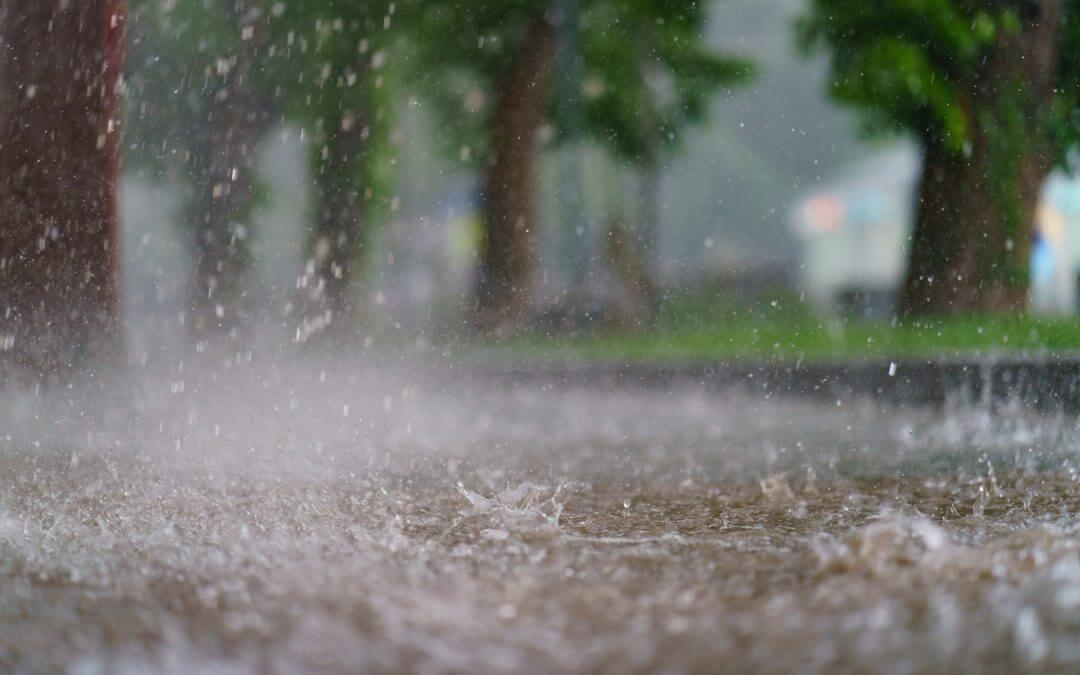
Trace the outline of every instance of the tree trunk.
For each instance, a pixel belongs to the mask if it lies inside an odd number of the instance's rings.
[[[346,340],[353,327],[354,316],[350,291],[362,241],[363,198],[360,181],[367,132],[363,116],[350,112],[341,116],[336,129],[329,133],[314,166],[316,214],[315,227],[305,272],[301,279],[303,295],[302,321],[297,338],[304,341],[317,334]]]
[[[905,314],[949,314],[973,312],[1020,312],[1026,307],[1028,287],[1027,274],[1040,188],[1048,173],[1047,164],[1036,155],[1017,158],[1020,167],[1011,190],[1018,198],[1016,204],[1003,203],[999,185],[993,181],[985,142],[976,141],[971,158],[960,157],[946,148],[930,147],[926,149],[918,192],[915,229],[911,242],[908,272],[904,287],[903,310]]]
[[[482,208],[486,237],[481,255],[481,266],[477,297],[478,325],[481,329],[503,333],[519,331],[527,326],[532,314],[536,261],[536,192],[535,167],[537,151],[537,132],[544,116],[547,90],[554,58],[554,37],[552,28],[542,17],[532,23],[525,43],[497,87],[497,98],[490,121],[493,159],[488,168],[484,183]]]
[[[646,300],[648,305],[652,305],[655,300],[655,291],[660,288],[661,266],[660,234],[662,227],[662,173],[656,151],[652,151],[648,159],[638,169],[639,188],[641,197],[640,206],[640,245],[644,258],[644,272],[650,284],[650,293]]]
[[[117,86],[124,54],[125,9],[123,0],[84,0],[80,2],[36,0],[0,3],[0,335],[0,364],[7,370],[44,374],[82,364],[90,357],[116,355],[120,349],[119,240],[116,197],[119,163],[119,106]]]
[[[607,323],[613,327],[623,329],[640,327],[650,314],[656,294],[648,266],[648,254],[641,241],[619,216],[611,216],[608,221],[605,254],[614,274],[615,287]]]
[[[1027,308],[1031,243],[1035,234],[1038,203],[1043,184],[1052,167],[1052,146],[1040,119],[1051,100],[1060,44],[1061,0],[1043,0],[1026,5],[1020,31],[1003,31],[1001,41],[993,47],[971,85],[965,101],[969,119],[968,145],[965,153],[956,152],[934,137],[924,141],[924,159],[902,307],[904,315],[1023,311]]]
[[[256,2],[239,2],[230,5],[238,35],[246,35],[232,62],[218,75],[223,79],[214,91],[205,134],[194,162],[193,198],[189,215],[194,225],[196,268],[191,291],[191,326],[194,337],[200,341],[214,336],[235,339],[250,315],[245,276],[248,268],[251,218],[256,202],[258,181],[255,163],[258,144],[270,125],[270,112],[257,92],[253,79],[262,31],[254,29],[265,20]]]

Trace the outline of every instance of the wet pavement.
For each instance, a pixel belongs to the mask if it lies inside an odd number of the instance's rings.
[[[425,368],[328,360],[285,366],[255,361],[227,367],[179,363],[105,391],[83,384],[40,392],[8,392],[0,433],[0,672],[601,672],[1066,672],[1080,668],[1080,435],[1075,417],[1013,406],[894,409],[884,402],[803,400],[698,387],[577,386],[493,381],[460,368]]]

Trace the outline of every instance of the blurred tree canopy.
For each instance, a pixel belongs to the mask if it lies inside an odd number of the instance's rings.
[[[423,85],[461,142],[452,150],[480,162],[485,171],[482,208],[486,239],[482,253],[478,299],[478,325],[499,330],[519,330],[529,319],[535,262],[535,178],[533,168],[539,127],[548,126],[556,143],[586,137],[597,141],[619,156],[641,162],[653,162],[658,148],[678,142],[685,125],[700,119],[713,92],[749,76],[748,62],[707,49],[702,36],[707,4],[690,0],[583,0],[555,3],[538,0],[491,0],[469,4],[447,0],[418,0],[407,9],[415,14],[413,36]],[[560,90],[579,99],[580,107],[566,104],[551,85],[576,74],[556,71],[556,42],[570,34],[580,66],[580,81]]]
[[[178,163],[186,162],[205,130],[220,86],[231,69],[233,59],[244,43],[243,30],[238,24],[233,4],[259,6],[258,0],[245,0],[241,3],[200,0],[129,0],[131,19],[126,76],[128,90],[126,123],[129,137],[136,140],[125,147],[125,160],[136,168],[165,174]],[[260,80],[254,83],[265,91],[265,83]],[[261,67],[255,74],[257,80],[262,74]]]
[[[1080,21],[1080,2],[1069,0],[885,0],[869,3],[858,0],[814,0],[798,26],[798,39],[806,51],[827,50],[831,58],[831,92],[837,100],[858,110],[871,132],[903,130],[916,138],[925,150],[917,213],[903,302],[906,312],[925,313],[1019,310],[1026,306],[1029,258],[1041,185],[1054,166],[1066,166],[1070,151],[1080,139]]]
[[[406,3],[404,13],[413,13],[411,33],[419,62],[412,67],[424,92],[439,103],[438,112],[475,147],[470,154],[482,159],[490,141],[485,130],[494,90],[512,66],[514,56],[523,48],[530,22],[540,18],[557,28],[573,20],[583,72],[578,92],[586,123],[581,126],[566,118],[575,114],[550,97],[545,103],[545,117],[562,142],[584,135],[597,140],[619,155],[631,159],[642,159],[658,139],[669,146],[679,141],[686,124],[700,121],[715,90],[742,82],[752,74],[752,65],[746,60],[707,48],[702,35],[709,3],[690,0],[579,0],[573,3],[553,3],[548,0],[488,0],[468,4],[449,0],[414,0]],[[578,10],[574,18],[562,15],[568,6]]]
[[[348,291],[373,208],[389,201],[390,162],[386,162],[392,92],[386,68],[398,31],[391,29],[394,2],[227,0],[135,0],[130,78],[133,95],[128,100],[132,142],[129,157],[135,166],[163,176],[170,174],[183,178],[189,192],[182,225],[190,231],[201,267],[192,278],[193,322],[227,332],[236,326],[218,313],[242,319],[251,217],[261,193],[254,163],[266,133],[275,125],[298,127],[308,145],[313,192],[307,265],[300,273],[300,321],[328,325],[349,312]]]
[[[300,129],[308,145],[313,194],[307,262],[298,279],[297,310],[303,335],[320,333],[330,325],[348,326],[350,289],[369,234],[373,211],[390,204],[394,177],[391,140],[403,99],[427,101],[449,131],[439,137],[451,155],[481,171],[481,208],[484,231],[478,298],[479,324],[490,327],[524,328],[531,316],[538,225],[534,213],[540,191],[534,169],[541,144],[588,140],[629,162],[653,167],[663,149],[677,147],[686,126],[701,119],[715,90],[748,77],[748,62],[707,48],[703,36],[708,4],[689,0],[492,0],[464,3],[449,0],[355,1],[345,0],[136,0],[130,82],[131,158],[137,166],[184,178],[190,192],[184,225],[190,227],[199,264],[191,284],[197,332],[234,332],[230,317],[242,318],[250,216],[259,195],[255,158],[267,132],[279,123]]]
[[[196,263],[189,284],[192,335],[199,341],[218,334],[235,338],[249,310],[245,276],[250,263],[251,220],[262,192],[256,164],[258,151],[276,116],[265,67],[267,4],[262,0],[228,0],[222,3],[205,0],[134,0],[131,4],[132,17],[131,56],[127,70],[131,94],[128,98],[129,137],[137,140],[128,145],[128,160],[163,177],[169,174],[180,176],[186,190],[182,224],[191,241]]]
[[[312,222],[308,259],[300,284],[302,292],[300,337],[334,328],[333,336],[345,337],[352,324],[351,286],[368,240],[375,209],[389,201],[389,183],[393,179],[388,144],[393,123],[394,75],[390,66],[402,38],[395,21],[397,3],[392,1],[354,2],[347,0],[298,0],[274,5],[269,22],[271,36],[267,75],[287,121],[303,129],[310,140],[310,163],[314,192]]]

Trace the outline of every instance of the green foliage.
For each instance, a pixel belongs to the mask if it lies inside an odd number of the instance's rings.
[[[388,204],[393,165],[389,144],[393,123],[393,101],[398,93],[393,65],[400,34],[395,28],[395,2],[338,0],[241,0],[132,0],[127,103],[127,163],[162,177],[174,171],[194,182],[204,168],[193,162],[206,138],[208,121],[214,113],[215,97],[231,83],[230,67],[240,50],[255,43],[253,68],[247,84],[265,110],[272,110],[272,122],[299,127],[310,142],[311,166],[317,171],[329,133],[342,124],[342,116],[354,112],[365,130],[366,142],[350,168],[359,191],[377,196],[370,205],[374,213]],[[253,27],[245,34],[240,23]]]
[[[834,98],[859,110],[871,131],[900,130],[915,136],[925,148],[949,151],[955,159],[954,184],[946,188],[970,196],[972,206],[951,216],[954,232],[980,232],[988,245],[980,247],[974,239],[978,272],[964,275],[971,281],[1021,291],[1029,284],[1027,240],[1039,183],[1055,164],[1068,169],[1070,153],[1080,139],[1077,110],[1080,105],[1080,21],[1080,0],[882,0],[870,3],[857,0],[814,0],[798,27],[799,42],[806,51],[827,50],[831,60],[831,85]],[[988,199],[998,211],[988,220],[973,202]]]
[[[352,0],[293,0],[274,4],[268,23],[269,34],[265,76],[286,122],[301,128],[310,140],[310,165],[314,171],[330,170],[323,163],[327,145],[344,122],[360,124],[364,141],[361,149],[350,158],[349,170],[359,192],[378,196],[370,206],[385,206],[393,177],[390,138],[395,119],[391,113],[395,98],[398,94],[396,64],[401,48],[396,14],[399,3],[389,0],[356,2]]]
[[[870,131],[902,130],[913,134],[925,143],[941,143],[957,152],[963,150],[979,120],[979,106],[993,105],[992,114],[1012,115],[1004,109],[1017,101],[975,95],[986,87],[987,61],[1005,38],[1023,29],[1023,16],[1035,4],[1029,0],[878,0],[812,0],[810,8],[797,25],[798,40],[805,53],[827,50],[831,60],[831,85],[834,98],[861,111]],[[1055,160],[1063,160],[1069,147],[1080,139],[1075,111],[1080,103],[1080,23],[1074,20],[1080,13],[1080,1],[1065,0],[1060,66],[1057,73],[1054,99],[1037,123],[1057,139]],[[1028,86],[1024,81],[990,83],[1001,93]]]
[[[508,68],[526,36],[532,20],[545,15],[551,4],[550,0],[482,0],[471,2],[462,2],[458,0],[414,0],[403,5],[402,12],[411,16],[410,22],[415,46],[425,57],[418,65],[427,68],[452,71],[458,69],[472,73],[488,83],[496,82]],[[431,70],[429,77],[437,77],[437,72]]]
[[[1060,60],[1056,85],[1057,95],[1050,110],[1046,113],[1046,124],[1057,146],[1064,149],[1064,163],[1069,169],[1070,151],[1080,144],[1080,3],[1075,0],[1067,0],[1068,14],[1066,18],[1066,26],[1060,50]]]
[[[493,103],[495,88],[524,42],[531,21],[544,14],[551,3],[540,0],[483,0],[468,2],[449,0],[409,0],[399,9],[410,36],[411,54],[406,68],[411,83],[429,104],[442,126],[453,131],[439,139],[450,156],[458,156],[464,161],[482,161],[486,156],[488,141],[486,130],[487,115]]]
[[[270,32],[267,77],[289,120],[313,126],[338,122],[342,113],[351,109],[366,110],[387,57],[388,32],[382,29],[383,21],[391,19],[393,2],[352,2],[345,0],[293,0],[275,5],[268,23]]]
[[[569,83],[580,97],[581,109],[553,103],[560,88],[554,87],[548,117],[560,141],[586,136],[598,141],[620,156],[639,161],[653,160],[658,145],[676,143],[684,126],[701,118],[714,91],[745,79],[751,73],[749,63],[706,47],[703,34],[707,4],[693,0],[581,0],[564,4],[531,0],[487,0],[465,3],[454,0],[419,0],[406,4],[403,13],[414,12],[414,43],[419,57],[415,67],[425,91],[460,139],[483,155],[485,113],[490,107],[494,88],[523,45],[530,23],[542,17],[555,23],[557,11],[576,7],[576,15],[562,20],[556,30],[569,30],[576,39],[571,46],[580,61],[581,81]],[[571,73],[555,72],[555,79],[575,76]]]
[[[182,167],[190,158],[202,135],[218,87],[223,81],[219,72],[239,47],[242,37],[224,2],[204,0],[171,1],[167,0],[130,0],[129,49],[127,62],[126,135],[130,142],[126,148],[125,160],[129,165],[161,175],[171,168]]]
[[[574,335],[539,336],[485,345],[481,349],[496,349],[511,355],[550,360],[554,359],[654,363],[695,360],[735,360],[781,362],[827,362],[843,359],[959,358],[1009,354],[1035,355],[1076,351],[1080,346],[1080,324],[1068,317],[1047,318],[1012,315],[968,315],[901,321],[861,319],[818,315],[792,295],[779,289],[752,302],[734,302],[726,288],[718,291],[690,291],[666,297],[658,309],[657,322],[652,326],[633,332],[592,331]]]
[[[962,148],[970,123],[960,97],[965,72],[974,66],[982,48],[990,44],[1002,20],[983,11],[973,12],[950,0],[885,0],[876,4],[847,0],[813,0],[811,9],[798,25],[799,43],[806,52],[828,47],[831,57],[833,95],[840,101],[859,108],[872,131],[897,127],[919,134],[930,134],[956,149]]]
[[[583,89],[589,133],[602,139],[620,155],[635,160],[653,161],[657,142],[670,144],[678,140],[681,131],[687,124],[699,121],[706,112],[709,99],[718,88],[745,80],[752,72],[749,62],[709,49],[703,42],[706,4],[698,2],[665,2],[661,0],[636,0],[632,2],[597,1],[587,5],[581,23],[581,47],[586,73]]]

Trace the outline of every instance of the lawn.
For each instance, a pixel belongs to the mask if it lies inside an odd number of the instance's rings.
[[[633,330],[599,328],[568,334],[542,335],[490,343],[493,350],[530,358],[569,360],[608,360],[646,362],[699,360],[822,361],[858,358],[954,358],[1002,355],[1042,356],[1080,352],[1080,322],[1073,317],[993,316],[974,315],[936,318],[877,320],[824,315],[814,312],[796,297],[784,293],[764,294],[754,301],[732,302],[721,292],[678,293],[663,300],[652,323]]]

